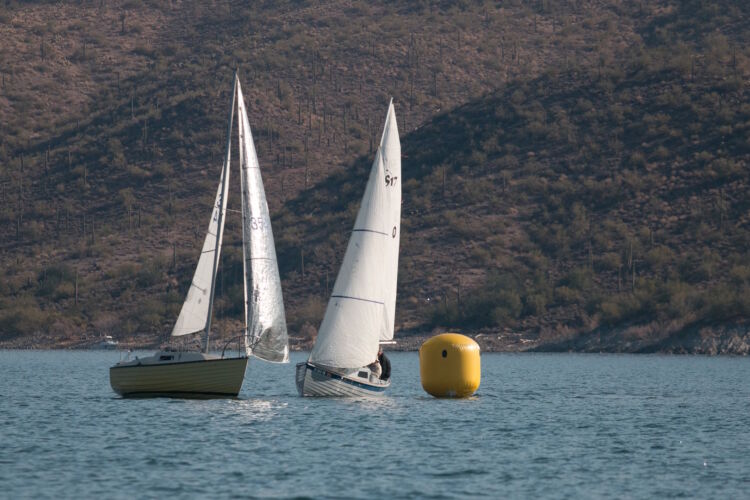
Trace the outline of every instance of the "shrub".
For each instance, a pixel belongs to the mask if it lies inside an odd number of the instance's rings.
[[[750,265],[737,265],[732,267],[730,271],[730,278],[736,287],[737,286],[746,285],[750,284]]]
[[[659,245],[650,250],[646,255],[646,260],[653,270],[657,271],[675,262],[675,255],[669,248],[663,245]]]
[[[577,291],[566,286],[560,286],[554,289],[554,297],[556,302],[560,304],[571,304],[579,302],[580,295]]]
[[[567,273],[561,281],[561,284],[566,286],[573,290],[583,290],[591,287],[591,280],[592,278],[590,270],[586,268],[579,267],[574,269]]]
[[[615,252],[608,252],[599,256],[595,259],[595,263],[596,267],[600,270],[607,271],[619,271],[622,265],[622,260],[620,254]]]
[[[492,310],[492,321],[495,326],[505,326],[508,324],[512,325],[520,315],[522,310],[522,303],[518,293],[511,291],[502,291],[496,296],[494,302],[496,305]]]
[[[523,314],[526,316],[535,316],[544,314],[546,311],[546,306],[547,300],[544,294],[532,294],[524,297],[524,303]]]
[[[37,279],[39,285],[37,291],[37,295],[45,297],[57,296],[58,294],[67,295],[65,290],[58,292],[58,288],[67,283],[72,287],[75,279],[75,270],[67,264],[58,264],[46,268],[38,274]]]
[[[299,331],[304,324],[308,323],[312,325],[319,325],[321,322],[326,309],[326,302],[320,296],[314,295],[309,295],[302,304],[295,309],[291,310],[289,316],[289,326],[292,331]]]
[[[48,314],[41,310],[35,302],[29,301],[21,304],[14,304],[13,307],[5,308],[0,313],[0,339],[11,339],[23,335],[29,335],[44,330],[50,322],[50,318]]]

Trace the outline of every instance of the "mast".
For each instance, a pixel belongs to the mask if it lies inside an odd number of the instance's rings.
[[[214,259],[209,298],[209,306],[205,329],[202,349],[204,353],[208,352],[210,331],[215,289],[221,238],[217,237],[214,252]],[[235,71],[229,119],[224,167],[222,179],[222,192],[227,193],[226,185],[228,176],[229,168],[231,139],[235,102],[238,78],[237,71]],[[222,227],[224,216],[224,208],[226,200],[222,200],[222,209],[219,210],[218,217],[218,227]]]
[[[238,113],[238,122],[240,177],[241,207],[242,221],[243,263],[243,296],[244,328],[242,338],[244,341],[246,354],[250,356],[250,342],[248,336],[248,294],[247,279],[248,270],[246,242],[250,236],[247,230],[246,222],[249,215],[247,212],[249,192],[247,193],[245,177],[247,165],[247,154],[244,141],[246,131],[244,125],[244,118],[245,114],[244,105],[244,96],[242,92],[241,86],[238,81],[238,89],[237,94],[239,98],[237,103]]]

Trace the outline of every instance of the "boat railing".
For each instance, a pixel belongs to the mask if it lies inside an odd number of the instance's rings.
[[[221,353],[221,358],[224,358],[226,350],[232,343],[237,342],[237,351],[239,356],[245,354],[243,347],[244,339],[245,339],[244,330],[237,335],[230,337],[224,344]]]

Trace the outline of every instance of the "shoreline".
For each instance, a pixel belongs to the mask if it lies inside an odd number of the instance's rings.
[[[473,339],[479,344],[482,352],[515,353],[527,352],[544,353],[566,352],[575,353],[647,354],[717,355],[750,356],[750,325],[747,320],[727,325],[685,325],[663,324],[635,325],[611,329],[598,329],[583,333],[565,331],[551,333],[499,331],[466,332],[456,331]],[[31,337],[0,341],[0,350],[106,350],[94,347],[100,339],[85,337],[56,339],[46,336]],[[436,331],[428,333],[406,333],[395,338],[397,344],[383,346],[386,351],[417,352],[424,341],[443,332]],[[109,350],[115,351],[134,350],[155,350],[168,347],[170,343],[161,341],[155,336],[138,336],[119,340],[118,348]],[[313,338],[290,337],[290,351],[309,351],[313,343]],[[223,339],[218,338],[213,341],[215,346],[223,345]],[[192,350],[190,343],[181,348]]]

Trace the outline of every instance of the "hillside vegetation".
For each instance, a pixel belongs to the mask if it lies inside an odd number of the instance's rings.
[[[272,213],[290,327],[298,342],[308,341],[322,315],[356,213],[389,97],[393,95],[402,136],[404,205],[397,324],[401,337],[447,328],[482,334],[488,346],[625,350],[706,350],[705,336],[714,350],[740,352],[747,346],[728,346],[720,331],[739,331],[741,345],[750,308],[750,174],[748,8],[742,2],[664,2],[648,6],[640,2],[534,2],[387,5],[351,3],[130,2],[36,3],[7,7],[0,15],[1,32],[9,43],[0,48],[0,179],[1,219],[0,341],[5,345],[71,345],[105,331],[140,345],[161,341],[171,328],[189,283],[219,175],[232,70],[239,66]],[[216,311],[221,331],[236,329],[241,314],[241,263],[237,221],[229,220]]]

